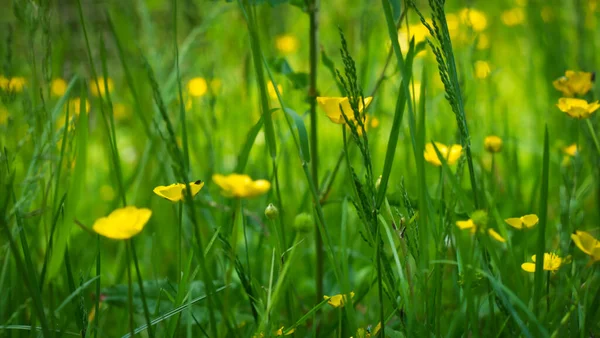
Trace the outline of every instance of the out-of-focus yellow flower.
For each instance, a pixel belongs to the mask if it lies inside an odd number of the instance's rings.
[[[476,47],[479,50],[484,50],[489,48],[490,44],[489,37],[487,34],[483,33],[479,34]]]
[[[271,99],[276,100],[278,99],[277,94],[277,93],[272,82],[270,80],[267,85],[267,90],[269,95]],[[281,95],[283,93],[282,88],[282,87],[279,83],[277,86],[277,89]]]
[[[123,208],[117,209],[110,213],[107,217],[103,217],[96,220],[92,228],[97,233],[108,238],[115,239],[128,239],[141,232],[152,215],[152,211],[150,209],[142,208],[137,208],[133,206],[128,206]]]
[[[464,230],[468,230],[473,234],[477,232],[478,228],[477,224],[471,219],[469,219],[465,221],[457,221],[456,224],[459,229]],[[495,240],[502,243],[506,242],[506,239],[505,239],[497,232],[493,229],[488,227],[487,231],[488,235]]]
[[[485,150],[491,153],[496,153],[501,151],[502,150],[503,142],[501,138],[497,136],[493,135],[489,135],[491,136],[487,136],[484,140],[484,146]]]
[[[112,92],[114,88],[114,83],[112,79],[110,78],[106,78],[106,83],[104,78],[102,77],[103,78],[98,78],[93,82],[91,83],[90,88],[91,93],[95,96],[105,96],[106,92],[106,88],[108,88],[108,93]],[[98,89],[98,85],[99,87],[99,92]]]
[[[153,192],[157,195],[173,202],[181,201],[185,199],[185,193],[186,185],[182,183],[176,183],[166,186],[158,186],[154,188]],[[189,183],[191,190],[192,197],[196,196],[198,193],[204,186],[204,182],[198,179],[197,181]]]
[[[599,107],[600,109],[600,104],[596,101],[589,103],[585,99],[565,98],[560,98],[557,107],[571,117],[579,119],[584,119],[590,117]]]
[[[51,89],[51,94],[56,97],[60,97],[64,95],[66,91],[67,87],[67,83],[64,79],[60,78],[57,78],[52,80],[50,85]]]
[[[324,110],[328,117],[333,123],[340,124],[345,124],[344,118],[340,109],[340,106],[346,116],[349,120],[354,120],[354,113],[351,107],[348,97],[317,97],[317,101],[322,109]],[[359,112],[362,113],[364,108],[368,107],[371,101],[372,101],[372,97],[364,97],[364,103],[365,107],[363,107],[363,100],[359,100]]]
[[[435,146],[437,147],[439,151],[446,161],[448,165],[452,165],[456,163],[460,157],[462,153],[462,146],[457,144],[452,145],[449,147],[439,142],[435,142]],[[425,147],[424,157],[426,161],[436,166],[441,166],[442,163],[435,150],[433,143],[428,143]]]
[[[475,69],[475,77],[479,79],[484,79],[488,77],[491,72],[491,69],[489,63],[485,61],[479,60],[477,61],[476,61],[474,65]]]
[[[343,306],[344,306],[347,300],[347,295],[337,294],[338,295],[330,296],[324,295],[323,298],[329,302],[327,303],[335,308],[337,308]],[[351,292],[350,293],[350,299],[354,298],[355,293],[353,291]]]
[[[418,24],[409,25],[407,30],[406,26],[401,27],[398,32],[398,39],[402,53],[407,53],[409,49],[409,44],[413,37],[415,41],[415,45],[421,42],[426,40],[429,35],[429,30],[421,23],[416,23]],[[419,57],[426,54],[426,48],[418,53],[415,57]]]
[[[577,155],[578,151],[578,149],[577,144],[574,143],[569,146],[562,148],[563,153],[566,155],[573,157]]]
[[[4,90],[5,91],[18,92],[22,92],[27,82],[25,78],[23,77],[17,77],[7,78],[3,76],[0,76],[0,88]]]
[[[227,176],[216,174],[212,178],[215,183],[222,189],[222,195],[229,197],[244,198],[255,197],[264,194],[270,189],[271,185],[269,181],[262,179],[254,181],[247,175],[241,174],[231,174]]]
[[[79,98],[76,98],[69,100],[69,110],[72,117],[73,113],[77,116],[81,113],[81,99]],[[85,107],[86,113],[89,113],[90,108],[90,104],[88,99],[85,102]]]
[[[572,240],[578,248],[586,254],[591,257],[590,265],[600,260],[600,242],[589,233],[584,231],[576,231],[576,233],[571,235]]]
[[[538,215],[534,214],[529,214],[524,216],[516,218],[509,218],[505,219],[505,222],[513,227],[517,229],[530,228],[534,227],[539,221]]]
[[[585,72],[569,70],[565,72],[565,75],[553,81],[553,86],[558,90],[562,92],[564,96],[571,97],[575,95],[584,95],[591,90],[594,80],[594,74],[589,72]]]
[[[115,103],[113,106],[113,112],[114,118],[118,121],[122,121],[128,119],[130,116],[130,111],[126,105],[122,103]]]
[[[280,52],[284,54],[290,54],[296,52],[299,48],[299,43],[298,39],[294,36],[292,35],[287,34],[283,35],[277,36],[275,41],[276,47],[279,51]]]
[[[515,8],[504,11],[501,15],[501,19],[503,23],[507,26],[515,26],[523,23],[525,19],[525,14],[523,8],[519,7],[515,7]]]
[[[206,94],[208,87],[207,88],[207,83],[205,79],[201,77],[196,77],[189,80],[187,85],[189,94],[194,97],[200,97]]]
[[[3,107],[0,107],[0,125],[3,125],[7,123],[9,114],[8,115],[8,111]]]
[[[378,118],[376,117],[369,117],[369,115],[367,115],[366,118],[367,123],[370,127],[371,128],[377,128],[380,124],[380,122]]]
[[[283,332],[284,330],[284,326],[281,326],[275,333],[276,336],[285,336],[293,334],[295,331],[295,329],[293,329],[288,332],[284,334]]]
[[[550,271],[554,272],[558,270],[562,265],[568,263],[568,259],[564,259],[553,253],[544,253],[543,271],[544,270]],[[527,262],[521,265],[522,269],[528,272],[535,272],[536,255],[532,255],[532,261],[535,263]]]
[[[459,16],[462,22],[471,27],[475,32],[480,32],[486,29],[487,25],[487,18],[484,12],[471,8],[464,8],[459,12]]]

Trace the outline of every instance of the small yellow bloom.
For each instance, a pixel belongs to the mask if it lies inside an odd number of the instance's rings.
[[[108,238],[115,239],[128,239],[141,232],[152,215],[152,211],[150,209],[142,208],[139,209],[133,206],[128,206],[123,208],[117,209],[106,217],[103,217],[96,220],[92,228],[97,233]]]
[[[276,336],[281,336],[285,335],[285,336],[293,334],[295,331],[295,329],[293,329],[288,332],[284,334],[283,332],[284,330],[284,326],[281,326],[275,333]]]
[[[478,227],[472,219],[469,219],[465,221],[457,221],[456,223],[457,227],[461,229],[462,230],[468,230],[473,234],[477,232]],[[488,235],[494,239],[495,240],[503,243],[507,241],[505,239],[497,232],[493,229],[488,227],[487,231]]]
[[[185,199],[185,193],[186,185],[182,183],[176,183],[166,186],[158,186],[154,188],[153,192],[157,195],[173,202],[181,201]],[[204,187],[204,182],[198,179],[197,181],[189,183],[191,189],[192,197],[198,194],[198,192]]]
[[[448,165],[452,165],[456,163],[460,157],[462,153],[462,146],[457,144],[452,145],[449,147],[439,142],[435,142],[435,145],[443,157],[445,158]],[[432,143],[427,143],[425,149],[424,156],[426,161],[436,166],[441,166],[442,163],[438,156]]]
[[[270,189],[271,185],[269,181],[262,179],[254,181],[247,175],[241,174],[231,174],[227,176],[216,174],[212,177],[215,183],[222,189],[223,196],[240,198],[255,197],[264,194]]]
[[[557,107],[568,115],[574,118],[581,119],[587,118],[599,108],[600,108],[600,104],[596,101],[589,103],[585,100],[581,99],[569,98],[560,98]]]
[[[592,236],[587,232],[583,231],[576,231],[576,233],[571,235],[572,240],[579,249],[591,257],[590,263],[594,263],[600,260],[600,242]]]
[[[407,53],[410,47],[409,42],[414,38],[416,44],[425,41],[430,35],[430,31],[420,22],[416,24],[409,25],[409,27],[403,26],[399,29],[398,34],[398,39],[402,53]],[[418,53],[415,57],[420,57],[426,54],[426,48]],[[429,20],[428,22],[430,25],[431,23]]]
[[[554,81],[553,80],[553,85],[556,89],[560,91],[566,96],[571,97],[575,95],[584,95],[591,90],[594,80],[594,74],[590,72],[582,72],[569,70],[565,72],[565,76],[563,76]]]
[[[564,259],[553,253],[544,253],[543,270],[554,271],[558,270],[563,263],[568,263],[568,259]],[[528,272],[535,272],[536,255],[532,255],[532,261],[535,263],[526,262],[521,265],[522,269]]]
[[[504,11],[501,15],[501,19],[503,23],[507,26],[515,26],[523,23],[525,19],[525,14],[523,9],[519,7],[515,7],[515,8],[508,10]]]
[[[188,86],[187,84],[189,94],[194,97],[200,97],[206,94],[208,88],[207,83],[205,79],[201,77],[195,77],[188,81]]]
[[[487,19],[486,14],[482,12],[475,9],[469,8],[463,8],[459,13],[460,18],[462,22],[473,28],[474,31],[479,32],[483,31],[487,26]]]
[[[338,295],[330,296],[323,295],[324,300],[328,300],[328,304],[336,308],[340,307],[345,305],[347,299],[347,295],[337,294]],[[355,293],[351,291],[350,295],[350,299],[354,298]]]
[[[340,124],[345,124],[345,120],[340,109],[340,105],[348,120],[354,120],[354,113],[351,107],[348,97],[317,97],[317,101],[322,109],[324,110],[328,117],[333,123]],[[364,108],[368,107],[372,100],[372,97],[365,97],[364,100],[365,107],[363,107],[363,100],[359,100],[359,113],[363,112]]]
[[[18,92],[22,92],[26,84],[27,83],[25,78],[24,77],[20,77],[6,78],[4,76],[0,76],[0,88],[4,90],[5,91]]]
[[[484,79],[488,77],[491,72],[491,69],[489,63],[485,61],[479,60],[477,61],[476,61],[474,66],[475,68],[475,77],[479,79]]]
[[[567,147],[562,148],[563,153],[569,156],[573,157],[577,155],[578,151],[578,149],[577,144],[574,143]]]
[[[91,93],[95,96],[104,96],[106,93],[106,88],[108,88],[108,93],[112,92],[114,88],[114,84],[112,79],[110,78],[106,78],[106,83],[104,78],[102,77],[103,78],[98,78],[93,82],[91,83],[90,88]],[[98,85],[99,87],[99,92],[98,89]]]
[[[73,112],[77,117],[80,113],[81,111],[81,99],[79,98],[74,98],[69,101],[69,109],[71,116],[73,116]],[[85,107],[86,113],[89,113],[90,108],[90,104],[88,99],[85,102]]]
[[[276,100],[278,99],[277,93],[272,82],[270,80],[267,85],[267,90],[269,95],[271,99]],[[279,83],[277,86],[277,89],[281,95],[283,93],[282,88],[282,87]]]
[[[57,79],[52,80],[50,86],[52,95],[56,97],[60,97],[64,95],[66,91],[67,87],[67,83],[64,79],[60,78],[55,78]]]
[[[533,214],[529,214],[518,218],[511,218],[505,219],[505,222],[513,227],[517,229],[530,228],[531,228],[536,225],[539,221],[539,219],[537,215]]]
[[[485,150],[491,153],[496,153],[501,151],[503,144],[503,142],[501,138],[497,136],[491,135],[487,136],[484,140],[484,146]]]
[[[276,42],[276,47],[281,53],[286,54],[290,54],[296,52],[299,48],[299,42],[298,40],[295,36],[287,34],[285,35],[281,35],[276,37],[275,44]]]

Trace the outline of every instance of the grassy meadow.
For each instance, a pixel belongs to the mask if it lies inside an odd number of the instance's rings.
[[[60,0],[6,0],[0,6],[0,337],[579,337],[600,336],[600,117],[595,71],[600,61],[600,2],[595,0],[362,0],[142,0],[130,1]]]

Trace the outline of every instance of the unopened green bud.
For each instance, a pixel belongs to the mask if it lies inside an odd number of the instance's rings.
[[[471,218],[473,222],[477,227],[479,229],[483,231],[483,230],[487,229],[488,219],[488,215],[486,211],[482,210],[476,210],[471,216]]]
[[[266,207],[265,211],[265,215],[268,219],[272,220],[276,219],[279,215],[279,212],[277,207],[271,203]]]
[[[294,224],[294,229],[299,232],[302,233],[306,233],[312,231],[314,225],[313,218],[309,213],[300,213],[295,217]]]

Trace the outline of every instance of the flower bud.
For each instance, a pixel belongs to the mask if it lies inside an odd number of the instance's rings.
[[[276,219],[279,215],[279,212],[277,207],[271,203],[266,207],[265,211],[265,215],[268,219],[272,220]]]
[[[302,233],[306,233],[312,231],[312,230],[314,226],[313,217],[308,213],[300,213],[295,217],[294,224],[294,229],[299,232]]]
[[[485,150],[491,153],[496,153],[501,151],[503,143],[501,138],[497,136],[491,135],[492,136],[487,136],[484,141],[484,144]]]

